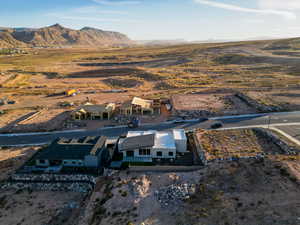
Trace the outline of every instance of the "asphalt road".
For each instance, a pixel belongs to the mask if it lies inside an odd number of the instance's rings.
[[[36,145],[44,143],[48,143],[54,140],[59,137],[73,138],[77,138],[87,136],[98,136],[102,135],[110,137],[115,137],[124,134],[129,130],[167,130],[177,128],[183,128],[187,130],[191,130],[197,128],[202,128],[206,129],[210,127],[211,124],[215,122],[214,120],[220,121],[224,124],[224,128],[237,127],[260,125],[265,125],[269,123],[269,115],[273,115],[271,117],[270,124],[281,124],[281,125],[293,123],[300,123],[300,112],[292,112],[290,113],[283,113],[265,114],[253,116],[254,115],[249,116],[245,115],[242,117],[227,118],[229,117],[212,118],[214,119],[212,120],[200,123],[198,122],[192,122],[179,124],[171,123],[164,123],[149,125],[143,125],[136,129],[130,129],[126,127],[120,128],[110,128],[94,130],[72,131],[61,133],[53,132],[55,133],[37,134],[23,134],[14,136],[0,135],[0,146],[28,145]]]
[[[296,126],[283,126],[277,127],[277,128],[291,136],[296,139],[300,141],[300,125]]]

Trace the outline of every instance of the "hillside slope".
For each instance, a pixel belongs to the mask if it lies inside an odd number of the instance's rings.
[[[51,46],[92,46],[96,47],[109,46],[124,46],[132,44],[132,41],[125,35],[117,32],[105,31],[93,28],[86,27],[80,30],[75,30],[63,27],[59,23],[51,26],[38,29],[10,29],[4,30],[0,32],[0,47],[12,47],[29,46],[27,47],[36,46],[40,46],[44,47]]]
[[[0,32],[0,48],[6,48],[21,47],[25,47],[26,45],[26,44],[15,39],[9,31],[4,31]]]

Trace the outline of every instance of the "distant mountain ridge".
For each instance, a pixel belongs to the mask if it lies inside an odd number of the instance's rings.
[[[85,27],[79,30],[70,29],[64,27],[59,24],[54,24],[54,25],[46,27],[36,29],[28,28],[12,28],[0,27],[0,48],[19,47],[52,47],[75,46],[93,46],[97,47],[108,46],[126,46],[134,43],[125,35],[119,32],[107,31],[89,27]]]

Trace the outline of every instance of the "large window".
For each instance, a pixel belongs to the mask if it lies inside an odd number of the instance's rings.
[[[139,151],[139,155],[147,155],[147,156],[151,154],[150,149],[140,149]]]
[[[162,157],[162,152],[160,151],[158,152],[157,153],[157,157]]]
[[[169,152],[169,156],[174,156],[174,153],[173,152]]]

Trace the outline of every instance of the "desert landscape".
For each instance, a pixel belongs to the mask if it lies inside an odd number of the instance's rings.
[[[4,55],[0,57],[1,89],[1,99],[16,102],[1,106],[1,121],[2,127],[19,124],[20,128],[15,130],[43,130],[39,124],[44,123],[51,119],[52,115],[62,111],[72,111],[88,99],[99,104],[110,103],[122,103],[133,97],[174,99],[174,115],[185,115],[187,111],[201,111],[204,116],[243,114],[270,111],[299,111],[298,93],[299,85],[297,56],[287,54],[286,52],[296,52],[297,42],[293,39],[288,39],[284,41],[266,41],[208,44],[196,44],[173,46],[138,47],[105,49],[85,48],[63,49],[26,49],[27,55],[21,54]],[[47,121],[42,121],[34,117],[26,122],[31,128],[18,123],[18,118],[35,111],[42,111],[40,115]],[[80,94],[73,97],[67,97],[58,93],[63,93],[70,89],[80,90]],[[279,54],[281,50],[275,50],[283,43],[288,46],[285,51],[286,55]],[[60,102],[73,103],[67,110],[61,109]],[[124,93],[108,93],[114,90],[127,91]],[[52,126],[51,130],[64,128],[59,126]],[[240,96],[246,96],[246,100]],[[192,103],[185,101],[190,99]],[[4,129],[5,133],[10,129]]]
[[[173,1],[113,0],[76,0],[26,1],[9,0],[2,3],[0,9],[0,225],[300,225],[300,36],[299,29],[300,3],[295,0],[261,0],[253,1],[209,0]]]

